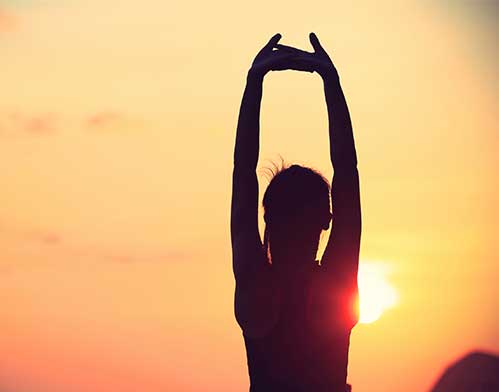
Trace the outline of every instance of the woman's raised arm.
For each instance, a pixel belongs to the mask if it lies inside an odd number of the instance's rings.
[[[339,76],[328,54],[323,48],[315,34],[311,32],[310,40],[314,49],[313,53],[294,49],[296,53],[301,52],[300,56],[295,60],[300,62],[304,68],[308,67],[319,73],[323,80],[328,117],[330,148],[330,156],[334,171],[331,194],[332,202],[333,225],[327,245],[320,264],[329,275],[334,288],[346,296],[343,302],[349,309],[353,309],[358,292],[357,285],[357,277],[360,245],[361,227],[361,212],[359,190],[359,180],[357,168],[357,160],[351,120],[347,104],[340,83]],[[284,49],[288,48],[281,45],[276,45]],[[350,320],[352,315],[345,314]]]
[[[361,213],[359,189],[359,178],[357,168],[357,159],[351,120],[347,104],[340,83],[338,74],[326,51],[322,48],[315,34],[311,33],[310,38],[317,60],[317,70],[323,79],[328,115],[330,147],[330,156],[334,171],[331,193],[333,221],[331,232],[321,263],[325,269],[330,271],[336,287],[342,290],[349,299],[345,298],[346,304],[349,303],[348,310],[352,310],[358,294],[357,281],[361,231]]]
[[[357,167],[357,160],[351,122],[348,108],[337,73],[323,75],[325,96],[328,110],[329,126],[330,153],[334,171],[331,190],[332,212],[333,217],[332,230],[321,263],[327,268],[331,270],[335,281],[340,285],[357,291],[357,277],[361,231],[361,212],[359,188],[359,177]]]
[[[273,50],[282,35],[276,33],[260,51],[255,58],[247,76],[246,85],[241,103],[237,127],[234,157],[233,182],[231,210],[231,235],[233,254],[233,267],[236,279],[240,279],[252,264],[259,262],[262,245],[258,227],[258,185],[256,171],[259,153],[259,121],[264,77],[270,70],[284,70],[290,67],[289,61],[295,54],[280,50]]]

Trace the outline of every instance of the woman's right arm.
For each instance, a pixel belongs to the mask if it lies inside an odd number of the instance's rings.
[[[234,160],[231,213],[231,234],[233,257],[233,268],[236,281],[235,306],[236,318],[246,336],[257,337],[265,333],[274,322],[276,317],[277,292],[272,278],[270,266],[264,253],[258,228],[258,184],[256,172],[259,152],[259,122],[264,76],[268,71],[288,69],[292,66],[290,61],[295,54],[280,50],[273,50],[281,36],[277,33],[257,55],[248,74],[246,87],[242,99],[237,126]]]
[[[323,80],[328,117],[330,148],[330,156],[334,171],[331,192],[333,223],[328,242],[321,261],[322,266],[329,276],[329,280],[341,295],[342,301],[341,306],[345,306],[345,316],[349,324],[353,325],[357,322],[358,316],[356,309],[358,298],[357,276],[358,270],[361,232],[361,212],[359,188],[359,177],[357,167],[357,159],[350,114],[337,72],[330,58],[320,44],[315,34],[311,33],[310,40],[315,51],[316,70],[321,76]]]
[[[322,264],[334,273],[334,280],[340,284],[356,289],[361,230],[361,212],[359,188],[359,177],[357,167],[357,161],[351,122],[348,107],[340,83],[339,78],[335,72],[323,76],[325,96],[328,110],[329,126],[330,150],[331,160],[334,170],[331,192],[333,222],[329,240],[322,259]]]

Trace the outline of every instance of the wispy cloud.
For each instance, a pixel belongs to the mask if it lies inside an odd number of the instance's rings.
[[[100,129],[112,126],[124,119],[123,116],[115,112],[107,111],[95,113],[86,118],[85,124],[88,128],[95,129]]]
[[[61,236],[56,233],[50,232],[48,233],[44,233],[40,238],[42,242],[48,245],[54,245],[59,244],[62,240]]]
[[[85,114],[77,116],[66,116],[59,114],[49,112],[41,113],[28,113],[20,112],[0,113],[0,136],[8,137],[23,136],[36,136],[36,137],[53,135],[58,133],[64,129],[76,129],[84,131],[104,131],[127,130],[134,129],[141,124],[121,113],[110,111],[99,111],[91,114]]]
[[[29,133],[37,135],[43,135],[53,133],[56,129],[56,125],[53,116],[45,116],[35,116],[27,119],[24,125],[24,129]]]
[[[35,6],[49,5],[49,3],[54,3],[54,1],[52,0],[5,0],[6,4],[12,7],[29,7],[37,5]]]
[[[0,117],[0,135],[7,136],[17,135],[21,134],[39,136],[49,135],[55,133],[58,128],[56,115],[50,114],[51,113],[39,114],[10,113]]]
[[[20,235],[27,241],[40,243],[48,245],[57,245],[62,243],[62,235],[55,230],[47,228],[41,228],[25,230],[13,228],[9,228],[10,231],[15,234]]]
[[[18,227],[14,225],[4,224],[0,223],[0,233],[5,238],[10,238],[10,240],[24,247],[36,246],[38,251],[42,251],[44,249],[52,255],[63,255],[67,256],[71,259],[116,263],[120,264],[143,263],[174,263],[183,262],[192,259],[195,255],[191,252],[187,252],[179,248],[174,246],[146,249],[137,249],[133,246],[125,248],[121,248],[111,245],[89,243],[82,239],[53,227],[34,227],[28,228]],[[12,265],[8,263],[1,263],[0,259],[0,266],[2,270]]]
[[[10,32],[15,30],[18,25],[18,17],[12,12],[7,10],[0,5],[0,33]]]
[[[104,111],[98,111],[85,117],[82,124],[84,130],[94,132],[133,132],[138,129],[144,129],[147,125],[143,118],[123,112],[110,110]]]

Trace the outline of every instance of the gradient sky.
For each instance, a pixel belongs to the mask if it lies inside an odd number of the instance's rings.
[[[237,116],[246,73],[256,52],[275,32],[283,33],[283,43],[309,49],[308,32],[315,31],[337,65],[351,110],[359,159],[363,212],[362,263],[384,263],[400,301],[373,324],[358,325],[352,333],[349,376],[355,392],[426,391],[448,362],[474,348],[499,351],[498,278],[499,185],[497,1],[327,1],[296,3],[258,1],[241,3],[224,0],[201,2],[63,0],[27,1],[0,0],[0,313],[0,391],[9,392],[246,391],[248,381],[243,340],[233,316],[233,281],[228,227],[233,146]],[[328,158],[326,111],[319,76],[288,71],[266,77],[262,113],[262,168],[281,155],[288,161],[308,164],[331,176]]]

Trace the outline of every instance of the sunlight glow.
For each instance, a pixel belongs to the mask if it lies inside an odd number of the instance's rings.
[[[397,294],[395,289],[390,284],[386,278],[388,272],[387,265],[383,263],[373,262],[360,263],[358,272],[359,298],[360,323],[367,324],[374,322],[380,318],[384,311],[394,306],[397,302]]]

